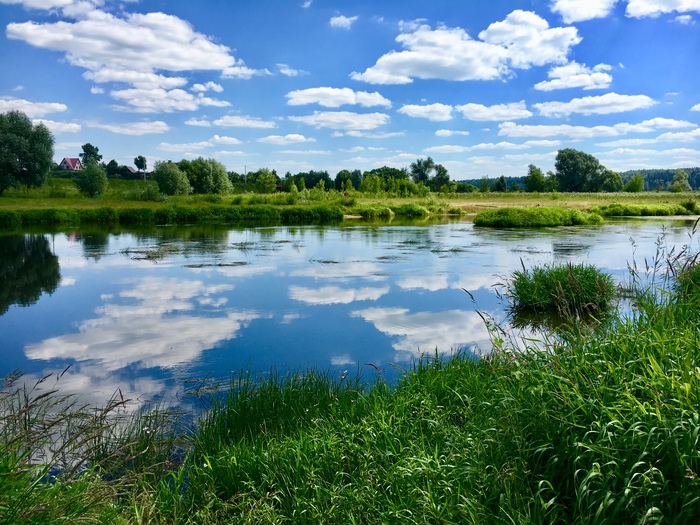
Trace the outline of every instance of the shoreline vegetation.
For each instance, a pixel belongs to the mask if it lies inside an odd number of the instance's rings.
[[[19,228],[27,226],[136,225],[192,224],[201,222],[228,224],[335,224],[358,219],[370,220],[456,218],[473,221],[477,225],[496,227],[538,227],[602,223],[601,217],[687,216],[700,214],[700,207],[695,200],[695,193],[646,192],[640,193],[506,193],[430,194],[425,197],[399,198],[351,191],[345,192],[312,189],[291,193],[214,195],[162,196],[154,181],[113,181],[105,194],[95,199],[78,195],[71,180],[55,179],[47,185],[36,189],[7,190],[0,200],[0,228]]]
[[[40,379],[33,387],[21,386],[21,374],[6,378],[0,390],[0,523],[104,523],[127,524],[304,523],[616,524],[621,523],[697,523],[700,519],[700,361],[698,310],[700,303],[700,266],[690,248],[662,250],[653,261],[631,265],[625,294],[636,305],[632,311],[613,307],[609,278],[592,267],[537,268],[515,273],[508,294],[515,308],[559,296],[576,299],[582,286],[596,292],[601,307],[611,311],[596,324],[582,323],[578,303],[566,309],[571,315],[539,340],[526,339],[523,345],[483,314],[492,335],[493,351],[478,359],[463,351],[449,358],[425,355],[392,388],[379,376],[371,383],[352,375],[336,378],[322,371],[274,372],[261,379],[244,372],[233,376],[227,393],[207,398],[211,406],[192,427],[182,429],[181,416],[161,406],[129,416],[120,394],[105,408],[85,407],[57,392],[61,374]],[[548,294],[540,301],[542,277],[575,284],[573,294]]]

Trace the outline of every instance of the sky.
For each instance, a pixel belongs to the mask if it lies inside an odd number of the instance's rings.
[[[135,156],[144,155],[151,169],[157,161],[213,157],[238,174],[267,167],[280,174],[326,169],[333,178],[342,169],[365,171],[384,166],[403,168],[428,155],[447,168],[453,180],[526,176],[529,163],[553,171],[557,150],[571,147],[591,154],[612,171],[700,166],[700,0],[186,0],[0,0],[0,112],[19,110],[48,126],[55,136],[55,161],[78,156],[86,142],[98,147],[105,160],[133,166]]]

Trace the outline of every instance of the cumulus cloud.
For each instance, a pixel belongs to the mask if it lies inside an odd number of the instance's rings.
[[[76,0],[0,0],[0,4],[21,4],[24,8],[39,9],[48,9],[66,7],[76,2]]]
[[[291,106],[314,104],[318,104],[325,107],[331,107],[335,108],[344,105],[360,105],[364,107],[380,106],[391,107],[391,101],[390,101],[377,92],[371,93],[363,91],[357,92],[349,88],[342,88],[320,87],[293,91],[286,94],[287,104]]]
[[[300,143],[315,142],[315,139],[306,137],[300,134],[288,134],[284,136],[276,135],[272,135],[258,139],[258,142],[277,145],[286,145]]]
[[[307,71],[299,70],[292,68],[286,64],[279,63],[281,64],[277,64],[278,69],[281,74],[285,76],[291,77],[295,77],[309,74]]]
[[[691,108],[691,111],[700,111],[700,103],[699,103],[695,105]]]
[[[358,17],[359,16],[347,17],[341,15],[341,16],[332,17],[330,21],[331,27],[335,28],[346,29],[350,29],[355,21],[357,21]]]
[[[44,124],[53,134],[66,133],[73,133],[77,132],[81,130],[81,125],[76,123],[57,122],[52,120],[42,119],[33,119],[32,121],[35,125],[39,123]]]
[[[398,110],[398,112],[411,117],[425,118],[431,121],[448,121],[452,119],[452,106],[438,103],[427,105],[405,105]]]
[[[548,102],[535,104],[533,105],[539,112],[541,116],[554,117],[567,116],[574,113],[586,115],[602,115],[644,109],[654,106],[658,103],[651,98],[645,95],[621,95],[613,92],[603,95],[577,98],[573,99],[569,102]]]
[[[452,130],[442,129],[437,131],[436,130],[435,135],[441,137],[450,137],[456,135],[468,136],[470,133],[467,131],[458,131]]]
[[[325,128],[350,131],[350,130],[363,131],[372,130],[389,122],[390,118],[387,114],[379,113],[360,114],[358,113],[341,111],[337,112],[321,112],[315,111],[313,115],[301,116],[291,116],[287,118],[292,121],[304,123],[319,128]]]
[[[234,145],[241,144],[240,140],[233,137],[215,135],[210,139],[206,141],[178,144],[167,143],[165,142],[159,144],[158,148],[165,151],[177,152],[186,151],[198,150],[220,145]]]
[[[193,85],[191,88],[192,91],[199,92],[205,92],[210,90],[218,93],[223,92],[223,87],[219,84],[211,81],[204,84],[198,83]]]
[[[170,130],[170,128],[165,122],[159,121],[144,121],[140,122],[134,122],[107,124],[94,122],[86,123],[89,127],[107,130],[116,134],[139,136],[147,134],[157,134],[166,132]]]
[[[342,304],[349,304],[358,301],[375,301],[389,292],[389,287],[375,288],[368,287],[357,289],[346,289],[335,286],[327,286],[319,289],[315,289],[297,286],[289,286],[289,298],[308,304],[317,305]]]
[[[81,13],[64,10],[64,15],[72,13],[76,20],[51,23],[24,22],[7,24],[6,32],[8,38],[23,41],[35,47],[64,53],[67,63],[86,69],[85,77],[97,83],[128,83],[132,88],[111,90],[112,96],[126,103],[126,108],[139,112],[153,112],[197,109],[202,106],[223,106],[229,103],[202,96],[198,97],[179,89],[187,84],[187,79],[177,75],[171,76],[162,73],[177,73],[195,71],[220,71],[222,76],[244,78],[266,73],[247,68],[241,60],[233,57],[228,47],[215,43],[207,36],[194,30],[189,23],[175,16],[159,13],[129,13],[119,16],[95,9],[93,4],[80,3]],[[205,85],[208,89],[219,90],[213,84]]]
[[[612,10],[618,0],[553,0],[551,4],[552,11],[561,15],[565,23],[579,22],[593,19],[606,17]]]
[[[662,129],[675,129],[687,127],[696,127],[696,125],[685,121],[679,121],[672,119],[657,118],[644,121],[638,124],[620,123],[613,126],[595,126],[591,127],[566,125],[519,125],[513,122],[506,122],[499,125],[499,135],[513,137],[544,137],[563,136],[575,139],[579,139],[599,137],[613,137],[633,133],[648,133]],[[638,141],[647,139],[634,139]],[[692,133],[699,131],[695,129]]]
[[[605,64],[599,64],[590,69],[584,64],[580,64],[576,62],[572,62],[566,65],[555,67],[550,70],[548,74],[550,80],[541,82],[535,85],[535,89],[542,91],[550,91],[558,89],[573,88],[582,88],[585,90],[608,88],[612,80],[612,75],[606,72],[611,70],[612,66]]]
[[[255,117],[245,116],[225,116],[213,121],[214,125],[225,127],[242,127],[249,128],[268,129],[278,127],[273,121],[264,121],[261,119]]]
[[[546,20],[531,12],[516,10],[509,14],[504,21],[494,23],[478,35],[480,40],[474,40],[461,28],[440,27],[434,30],[429,25],[407,24],[402,25],[403,32],[396,39],[405,49],[401,51],[393,51],[380,57],[374,65],[361,73],[355,72],[350,76],[354,79],[376,84],[410,84],[414,78],[454,80],[492,80],[506,77],[515,69],[526,69],[551,63],[565,63],[570,49],[581,41],[576,28],[550,28]]]
[[[657,17],[661,15],[675,12],[682,13],[695,12],[700,14],[700,0],[628,0],[626,12],[627,16],[636,18],[653,17]]]
[[[462,113],[465,119],[476,121],[484,121],[513,120],[531,117],[532,113],[528,110],[524,101],[514,103],[500,104],[491,106],[487,106],[471,103],[458,106],[455,108]]]
[[[4,113],[10,111],[20,111],[27,115],[28,118],[39,117],[53,113],[65,112],[68,108],[65,104],[59,103],[33,102],[26,100],[2,96],[0,99],[0,113]]]

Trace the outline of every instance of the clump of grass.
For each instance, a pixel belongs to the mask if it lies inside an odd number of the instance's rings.
[[[408,203],[399,205],[391,206],[391,209],[395,215],[399,216],[410,217],[427,217],[430,213],[427,208],[418,204],[414,203]]]
[[[507,296],[509,300],[511,310],[515,313],[556,313],[566,318],[577,317],[588,314],[598,314],[606,311],[615,301],[618,296],[618,290],[611,276],[590,265],[568,263],[564,265],[547,265],[536,267],[529,271],[523,266],[523,270],[514,272],[508,286]]]
[[[356,206],[351,209],[351,214],[354,215],[360,216],[366,219],[381,219],[379,218],[387,219],[394,216],[394,212],[387,206],[379,204],[373,204],[371,205],[360,205]]]
[[[479,212],[474,219],[474,225],[479,226],[512,228],[521,227],[546,227],[588,225],[597,225],[603,223],[601,215],[571,209],[547,207],[534,207],[532,208],[503,208]]]
[[[692,207],[678,204],[660,204],[656,205],[650,204],[646,205],[638,204],[627,204],[615,203],[594,207],[590,211],[605,217],[621,217],[628,216],[632,217],[639,216],[662,216],[687,215],[696,213],[694,201]]]

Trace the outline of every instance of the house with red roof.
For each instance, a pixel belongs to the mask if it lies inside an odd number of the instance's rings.
[[[83,168],[82,164],[79,158],[63,158],[59,166],[60,170],[77,171],[82,170]]]

